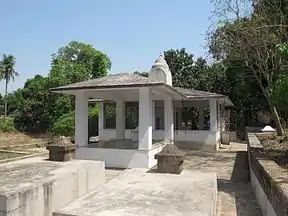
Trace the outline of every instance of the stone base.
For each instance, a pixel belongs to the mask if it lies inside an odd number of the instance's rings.
[[[130,216],[134,215],[141,216],[163,216],[187,215],[194,216],[216,216],[217,186],[217,180],[216,173],[208,173],[200,172],[195,170],[191,171],[184,170],[180,175],[170,175],[155,173],[148,173],[142,169],[133,169],[128,171],[107,183],[102,187],[87,195],[80,198],[64,207],[54,211],[53,216],[101,216],[106,215],[121,216],[125,215]]]
[[[157,169],[159,173],[166,173],[179,174],[182,172],[183,168],[184,157],[184,153],[179,150],[177,146],[172,144],[169,144],[165,146],[162,151],[155,155],[155,159],[157,159]]]
[[[66,162],[74,159],[75,157],[76,147],[74,144],[58,145],[54,144],[46,147],[47,150],[49,150],[49,160],[51,161]]]
[[[172,157],[174,156],[170,157],[165,157],[158,158],[157,165],[157,171],[160,173],[180,174],[182,172],[183,168],[183,160],[179,160]]]
[[[104,162],[96,161],[85,161],[75,160],[63,163],[48,161],[42,157],[36,157],[0,165],[0,216],[52,216],[52,209],[56,209],[71,202],[81,196],[97,188],[105,182],[105,173]]]
[[[74,159],[75,159],[75,153],[76,155],[75,151],[76,152],[75,150],[70,150],[72,151],[49,151],[49,160],[52,161],[65,162],[70,161]]]

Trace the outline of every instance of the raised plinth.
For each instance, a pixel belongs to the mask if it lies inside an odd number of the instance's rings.
[[[179,174],[182,172],[183,168],[184,156],[185,154],[178,149],[178,147],[172,144],[169,144],[165,146],[162,151],[156,154],[155,155],[155,159],[157,159],[157,168],[158,172],[163,173],[168,173]]]
[[[195,216],[216,216],[217,181],[215,173],[204,173],[197,171],[184,171],[179,175],[171,175],[156,173],[146,173],[146,170],[138,169],[134,169],[128,171],[107,183],[98,189],[86,196],[82,197],[62,208],[54,212],[52,216],[113,216],[147,216],[151,215],[156,216],[184,215]]]
[[[53,139],[52,143],[49,144],[46,148],[49,152],[49,160],[51,161],[55,161],[64,162],[72,160],[76,157],[75,156],[76,145],[71,142],[71,139],[62,136],[62,137],[57,138]]]
[[[105,179],[105,172],[104,163],[99,161],[85,161],[75,160],[63,163],[47,161],[45,158],[37,157],[9,163],[1,164],[0,169],[0,216],[52,216],[52,209],[58,208],[71,202],[77,198],[95,189],[104,183]]]

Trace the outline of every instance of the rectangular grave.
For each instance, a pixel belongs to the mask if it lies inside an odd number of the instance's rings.
[[[48,161],[41,157],[36,157],[0,165],[0,216],[52,216],[52,209],[56,209],[71,202],[81,196],[95,189],[104,183],[105,179],[105,171],[104,162],[96,161],[87,161],[75,160],[64,163]]]
[[[157,216],[174,216],[178,215],[197,216],[216,216],[217,186],[217,178],[215,173],[205,173],[197,171],[183,171],[180,175],[174,174],[147,173],[142,169],[134,169],[128,171],[107,183],[100,188],[55,211],[52,216],[130,216],[146,216],[150,215]]]

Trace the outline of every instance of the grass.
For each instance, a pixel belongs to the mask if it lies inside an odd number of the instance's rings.
[[[17,132],[11,132],[9,133],[0,133],[0,150],[5,150],[0,152],[0,160],[17,157],[22,156],[23,156],[23,154],[15,153],[8,152],[8,151],[12,151],[27,152],[27,155],[31,154],[44,152],[46,151],[44,146],[45,146],[46,141],[45,137],[41,135],[37,136],[33,136]],[[7,152],[4,151],[7,150]]]
[[[8,159],[11,158],[24,156],[24,154],[17,153],[5,152],[0,152],[0,160]]]
[[[257,134],[257,136],[263,147],[263,156],[270,159],[274,160],[277,164],[283,167],[288,168],[288,133],[287,133],[283,136],[279,136],[278,137],[276,133],[273,133],[269,134]]]

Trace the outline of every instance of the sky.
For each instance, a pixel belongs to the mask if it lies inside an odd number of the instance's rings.
[[[0,42],[0,55],[11,54],[16,57],[16,69],[20,76],[15,79],[14,83],[9,84],[9,92],[22,87],[27,79],[37,74],[47,75],[50,69],[51,55],[57,51],[59,47],[67,45],[70,41],[74,40],[90,44],[95,48],[105,53],[111,58],[112,66],[111,73],[142,71],[149,71],[154,61],[160,53],[168,49],[176,49],[185,48],[197,57],[207,55],[205,35],[210,23],[209,18],[213,9],[210,0],[127,0],[51,0],[0,0],[0,15],[1,19]],[[4,82],[0,82],[0,93],[4,93]]]

